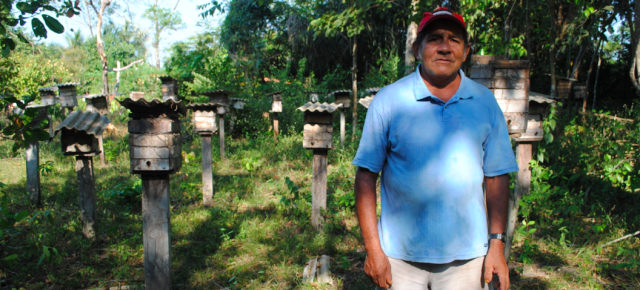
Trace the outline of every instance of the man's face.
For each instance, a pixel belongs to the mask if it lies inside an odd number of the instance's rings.
[[[427,27],[427,34],[422,43],[413,46],[414,52],[422,62],[422,66],[429,77],[440,79],[450,77],[457,73],[462,64],[465,60],[468,53],[469,49],[464,40],[464,29],[451,20],[440,20],[432,24]]]

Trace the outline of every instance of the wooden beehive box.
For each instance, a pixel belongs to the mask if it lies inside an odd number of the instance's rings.
[[[298,109],[304,112],[304,120],[305,122],[303,134],[303,147],[309,149],[332,149],[333,120],[333,113],[338,109],[342,107],[342,104],[313,103],[309,102]]]
[[[99,153],[99,148],[98,137],[100,137],[110,122],[107,117],[97,112],[90,112],[74,111],[65,118],[61,124],[56,129],[54,135],[61,131],[61,145],[62,153],[66,155],[78,155],[92,153]]]
[[[107,99],[109,95],[103,94],[93,94],[89,95],[83,95],[78,98],[84,98],[86,102],[86,110],[89,112],[97,112],[101,115],[106,115],[109,111]]]
[[[181,168],[182,160],[181,154],[182,150],[181,143],[182,139],[180,131],[181,123],[178,116],[186,114],[186,108],[182,102],[169,99],[163,102],[157,98],[150,101],[143,99],[136,101],[129,99],[119,102],[133,113],[129,114],[132,119],[128,122],[130,154],[131,173],[149,173],[154,172],[173,173]]]
[[[171,99],[175,101],[179,101],[178,92],[178,85],[177,80],[172,77],[168,76],[162,76],[158,78],[161,80],[161,89],[162,99],[164,100]]]
[[[468,77],[488,88],[492,88],[493,76],[493,67],[490,63],[497,60],[506,60],[506,56],[484,55],[472,55],[471,60],[471,69]]]
[[[350,108],[351,106],[351,100],[350,95],[351,97],[351,91],[349,90],[337,90],[339,91],[334,91],[332,94],[334,95],[336,104],[342,104],[342,108]]]
[[[307,91],[305,92],[309,94],[309,102],[314,103],[320,102],[319,101],[319,95],[321,95],[325,93],[326,92],[316,91]]]
[[[282,111],[282,99],[281,92],[275,92],[271,94],[270,94],[272,98],[272,108],[270,112],[273,113],[281,113]]]
[[[231,106],[236,109],[239,110],[243,110],[245,105],[248,101],[249,100],[238,98],[230,98]]]
[[[568,79],[564,78],[556,77],[556,93],[558,98],[561,99],[569,99],[571,91],[572,81]]]
[[[217,125],[215,121],[215,116],[219,111],[218,109],[225,106],[221,104],[209,103],[199,103],[195,104],[191,104],[186,107],[194,112],[193,117],[194,130],[197,134],[206,135],[210,135],[217,131]]]
[[[218,90],[212,90],[199,93],[201,95],[203,95],[209,97],[209,102],[212,103],[216,103],[225,105],[229,106],[230,102],[230,100],[229,96],[233,95],[236,93],[226,90],[220,89]]]
[[[77,100],[77,94],[76,87],[80,83],[63,83],[59,84],[54,85],[58,88],[60,106],[64,108],[66,107],[73,108],[78,105]]]
[[[495,60],[490,62],[493,70],[492,83],[491,89],[495,96],[498,103],[504,114],[508,128],[509,133],[524,133],[527,128],[527,118],[529,98],[529,62],[524,60],[520,61]]]
[[[542,121],[549,113],[551,106],[556,101],[549,96],[533,92],[530,92],[529,101],[529,110],[527,118],[527,129],[525,133],[522,133],[521,137],[515,139],[522,142],[526,141],[533,142],[542,140],[544,136],[543,132]]]
[[[144,98],[144,92],[137,92],[133,91],[131,92],[130,93],[130,99],[133,99],[131,100],[136,101]]]
[[[45,88],[40,88],[39,91],[41,99],[41,104],[44,105],[55,105],[57,102],[56,98],[56,94],[57,88],[55,87],[43,87]]]
[[[24,108],[26,111],[37,110],[37,114],[36,115],[31,121],[28,125],[33,128],[40,128],[40,124],[45,120],[49,120],[48,111],[48,107],[53,106],[51,105],[36,105],[32,103]]]
[[[574,83],[572,88],[573,96],[574,99],[582,99],[586,97],[587,93],[587,88],[585,83]]]

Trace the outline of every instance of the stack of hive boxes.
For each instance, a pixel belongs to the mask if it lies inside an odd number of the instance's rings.
[[[470,74],[470,78],[490,89],[495,96],[498,103],[504,114],[508,128],[510,134],[521,133],[525,133],[527,126],[527,119],[529,95],[529,61],[521,61],[507,60],[502,56],[482,56],[474,55],[472,58],[472,66]]]

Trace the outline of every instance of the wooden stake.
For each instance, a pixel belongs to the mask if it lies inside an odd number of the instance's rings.
[[[142,205],[143,227],[144,258],[145,274],[145,283],[146,289],[171,289],[171,258],[170,247],[171,243],[170,238],[170,181],[169,174],[163,173],[157,174],[142,174]]]
[[[279,126],[278,113],[273,112],[273,121],[274,139],[277,144],[278,142],[279,130]]]
[[[93,156],[76,156],[76,169],[78,181],[78,187],[80,204],[82,227],[82,232],[85,239],[93,239],[97,231],[96,202],[95,185],[93,167]]]
[[[516,189],[514,194],[510,195],[507,228],[507,234],[505,248],[505,258],[507,262],[509,260],[510,250],[513,242],[513,238],[517,221],[519,202],[522,198],[524,194],[529,194],[531,183],[531,172],[529,164],[532,158],[532,143],[528,142],[518,142],[517,145],[516,154],[519,170],[517,174]]]
[[[213,185],[212,178],[213,180],[212,167],[212,148],[211,135],[202,135],[202,166],[203,200],[203,205],[208,206],[213,206]]]
[[[231,111],[230,126],[230,132],[229,132],[231,136],[233,135],[234,127],[235,120],[236,110],[233,106],[231,106],[230,111]]]
[[[25,157],[26,157],[27,189],[31,202],[39,206],[41,202],[40,177],[38,168],[39,164],[39,144],[38,140],[33,142],[29,142],[26,148]]]
[[[317,230],[322,230],[324,220],[321,215],[321,210],[326,209],[327,185],[327,173],[328,153],[328,149],[313,149],[313,172],[312,195],[312,205],[311,222],[313,227]]]
[[[345,136],[345,114],[343,110],[341,108],[340,111],[340,143],[341,147],[344,146]]]
[[[103,137],[102,135],[98,137],[98,144],[100,152],[100,162],[102,167],[106,166],[106,160],[103,145]]]
[[[224,137],[225,139],[224,128],[224,115],[219,115],[219,122],[220,142],[220,155],[222,160],[226,159],[225,158],[225,152],[224,154],[225,148],[225,142]]]

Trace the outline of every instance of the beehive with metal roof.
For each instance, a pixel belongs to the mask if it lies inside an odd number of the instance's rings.
[[[110,121],[107,117],[97,112],[83,112],[81,110],[70,113],[54,131],[54,136],[61,131],[61,143],[62,153],[66,155],[75,155],[95,153],[99,153],[99,146],[98,139],[106,129]]]
[[[58,91],[57,87],[45,87],[38,89],[41,99],[41,104],[44,105],[55,105],[57,102],[56,92]]]
[[[141,99],[134,101],[128,98],[119,103],[131,111],[130,118],[132,119],[128,122],[131,171],[133,173],[149,173],[153,172],[172,173],[180,169],[182,163],[181,148],[182,144],[180,115],[184,115],[187,109],[183,102],[170,99],[165,100],[155,99],[148,101]]]
[[[84,98],[86,103],[86,111],[91,112],[97,112],[102,115],[106,115],[109,111],[108,104],[107,100],[109,96],[108,94],[90,94],[86,95],[82,95],[77,98]]]
[[[304,112],[304,120],[305,122],[303,134],[303,147],[310,149],[332,149],[333,117],[333,113],[337,110],[342,107],[342,104],[314,103],[309,102],[297,109]]]
[[[337,90],[332,92],[331,91],[330,95],[333,95],[336,104],[343,104],[342,108],[350,108],[351,106],[351,101],[350,97],[352,92],[351,90]]]
[[[73,108],[78,105],[77,100],[77,88],[75,88],[81,84],[79,83],[73,83],[62,83],[54,85],[58,88],[59,100],[61,107],[66,108]]]

